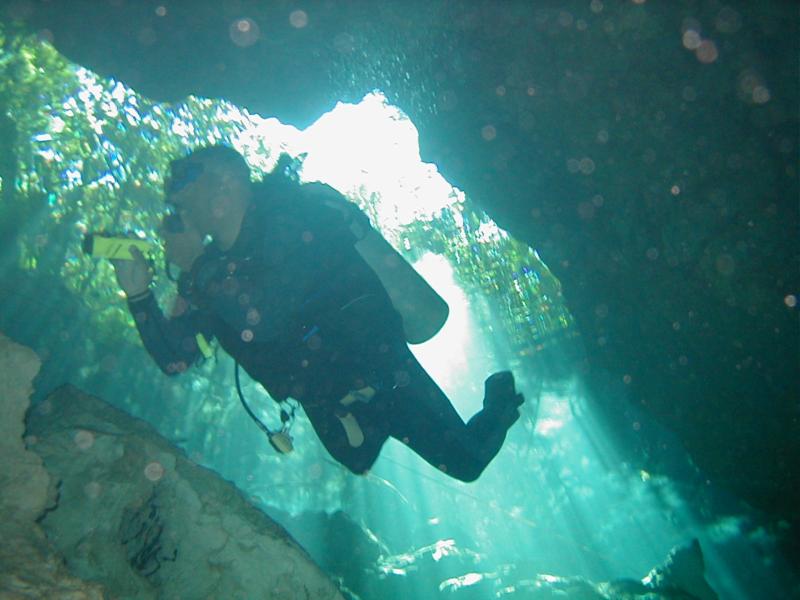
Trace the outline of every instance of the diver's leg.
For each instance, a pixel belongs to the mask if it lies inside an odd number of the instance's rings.
[[[497,374],[487,380],[487,397],[484,402],[484,408],[465,424],[444,393],[410,353],[406,361],[407,385],[394,390],[386,418],[390,425],[390,434],[406,444],[429,463],[457,479],[464,481],[475,481],[499,451],[505,439],[506,432],[519,416],[517,408],[522,399],[513,389],[513,377],[510,378],[511,399],[507,396],[510,373],[506,375]]]
[[[317,435],[331,456],[355,474],[365,474],[376,460],[382,447],[389,435],[383,422],[373,419],[358,418],[356,422],[355,436],[350,425],[352,418],[332,404],[330,397],[319,397],[316,402],[312,400],[303,403],[303,407]]]

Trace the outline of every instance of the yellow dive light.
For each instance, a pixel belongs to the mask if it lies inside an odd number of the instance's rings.
[[[133,259],[129,249],[133,245],[144,254],[150,252],[153,247],[152,243],[141,239],[122,236],[116,236],[101,234],[88,234],[84,237],[82,245],[83,251],[91,257],[98,258],[129,260]]]

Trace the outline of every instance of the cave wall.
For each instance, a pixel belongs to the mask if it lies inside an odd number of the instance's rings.
[[[410,116],[420,131],[421,154],[511,233],[534,246],[561,281],[587,348],[586,376],[590,382],[611,377],[625,383],[631,397],[679,434],[700,468],[750,502],[783,518],[797,519],[800,503],[795,466],[798,458],[798,322],[795,295],[798,289],[797,79],[798,13],[794,2],[749,3],[684,0],[677,2],[494,2],[489,0],[381,2],[202,0],[190,3],[118,0],[14,0],[1,8],[4,21],[20,23],[49,41],[72,60],[160,100],[176,100],[190,93],[225,98],[252,111],[304,128],[340,100],[355,101],[377,87]],[[697,31],[706,44],[696,46],[687,31]]]

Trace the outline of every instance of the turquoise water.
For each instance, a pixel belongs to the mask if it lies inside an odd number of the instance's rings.
[[[2,67],[7,75],[0,87],[5,131],[16,132],[2,158],[2,206],[3,257],[2,331],[37,350],[45,362],[34,391],[36,401],[67,380],[150,422],[194,460],[234,482],[254,503],[283,525],[352,598],[531,597],[546,577],[579,577],[597,583],[621,579],[640,580],[674,548],[698,539],[704,553],[707,581],[721,598],[780,598],[797,589],[796,575],[780,549],[782,527],[703,472],[676,434],[645,409],[630,402],[630,379],[611,377],[590,387],[585,380],[584,354],[598,350],[582,338],[560,283],[536,248],[506,232],[466,191],[453,187],[432,164],[421,162],[416,124],[379,90],[359,102],[325,107],[311,126],[300,128],[282,123],[279,115],[254,115],[230,102],[191,97],[170,104],[153,100],[121,81],[105,78],[69,61],[47,43],[6,28]],[[225,141],[240,150],[258,175],[272,170],[281,152],[304,157],[303,180],[327,182],[356,203],[450,305],[449,322],[433,340],[412,349],[466,420],[481,407],[484,379],[494,371],[513,368],[526,402],[500,453],[476,483],[464,484],[447,477],[392,440],[367,476],[354,476],[332,460],[301,413],[292,429],[296,452],[278,456],[240,408],[233,382],[233,362],[218,348],[215,358],[178,379],[164,378],[143,350],[107,263],[86,258],[79,249],[83,233],[101,230],[126,230],[153,241],[162,210],[161,188],[168,160],[197,145]],[[675,40],[692,59],[708,65],[725,58],[724,32],[741,26],[742,13],[720,7],[715,37],[704,38],[690,22]],[[278,412],[260,385],[245,379],[243,391],[265,421],[277,424]],[[769,80],[754,73],[742,89],[751,104],[770,103]],[[569,175],[589,177],[599,165],[574,152],[563,160]],[[555,26],[578,32],[598,24],[563,11],[550,15]],[[175,294],[172,284],[161,273],[156,290],[166,308]],[[582,85],[568,80],[560,90],[568,100]],[[246,31],[238,28],[233,43],[249,45]],[[683,102],[692,102],[697,89],[683,86]],[[481,131],[486,142],[498,134],[493,125]],[[602,3],[592,1],[589,13],[602,14]],[[617,130],[616,136],[629,140],[636,132]],[[608,137],[611,124],[591,135]],[[414,96],[424,104],[425,90]]]

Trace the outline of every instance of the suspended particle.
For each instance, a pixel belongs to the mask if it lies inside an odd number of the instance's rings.
[[[753,91],[753,101],[757,104],[764,104],[770,100],[771,96],[769,90],[765,87],[760,85],[755,87]]]
[[[336,35],[333,41],[333,46],[335,50],[343,54],[349,54],[355,51],[356,40],[350,33],[341,33]]]
[[[234,44],[240,47],[247,47],[251,46],[257,42],[260,36],[260,30],[256,22],[249,18],[241,18],[233,21],[230,26],[229,31],[230,38]]]
[[[699,31],[692,29],[687,29],[683,34],[682,38],[682,42],[684,47],[689,50],[697,50],[701,46],[702,40]]]
[[[710,64],[716,61],[718,57],[718,51],[714,42],[710,40],[703,40],[695,51],[697,59],[702,63],[706,64]]]
[[[580,160],[579,165],[579,169],[582,174],[587,175],[592,174],[595,170],[595,163],[591,158],[585,157]]]
[[[722,33],[731,34],[736,32],[741,28],[742,20],[738,12],[729,7],[723,7],[718,14],[715,21],[715,28]]]
[[[487,125],[482,128],[481,133],[482,138],[486,141],[491,141],[495,139],[497,135],[496,128],[492,125]]]
[[[144,473],[145,477],[152,482],[156,482],[160,480],[165,474],[165,469],[158,461],[154,461],[145,466]]]
[[[313,463],[308,469],[308,477],[313,480],[317,479],[321,477],[323,473],[323,469],[320,463]]]
[[[73,440],[77,447],[81,450],[87,450],[94,444],[95,438],[94,434],[92,432],[84,430],[78,430],[74,436]]]
[[[582,219],[587,220],[593,218],[595,213],[595,209],[594,205],[589,202],[581,202],[578,206],[578,211],[579,215]]]
[[[242,331],[241,335],[241,339],[245,342],[249,342],[253,340],[254,336],[253,332],[249,329],[246,329]]]
[[[99,497],[102,492],[102,488],[101,484],[95,481],[91,481],[84,486],[83,490],[85,495],[90,499],[95,499]]]
[[[160,17],[162,17],[166,16],[167,12],[166,6],[160,5],[158,6],[157,6],[155,10],[155,14]]]
[[[674,196],[680,195],[681,191],[680,187],[677,185],[673,185],[670,190],[671,194]]]
[[[797,305],[797,296],[793,294],[790,294],[785,296],[784,301],[785,305],[790,308],[795,308]]]
[[[291,25],[296,28],[300,29],[306,27],[308,24],[308,16],[306,12],[302,10],[296,10],[291,12],[289,19]]]
[[[254,308],[250,308],[247,313],[246,319],[249,324],[254,326],[258,324],[261,320],[260,314],[258,310]]]

